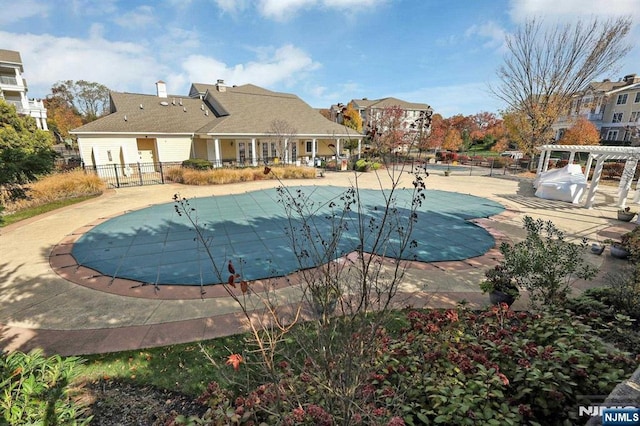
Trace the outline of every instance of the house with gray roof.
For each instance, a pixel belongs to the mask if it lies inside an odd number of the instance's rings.
[[[155,164],[161,162],[179,162],[195,158],[206,159],[216,166],[227,164],[242,165],[254,165],[277,162],[312,164],[316,157],[331,157],[342,154],[345,141],[357,141],[360,150],[362,135],[326,118],[295,95],[271,91],[254,85],[228,86],[221,79],[215,84],[192,83],[188,96],[168,95],[166,85],[162,80],[156,83],[156,95],[110,92],[110,114],[71,131],[77,137],[80,154],[84,164],[93,166],[112,165],[125,169],[128,164]]]
[[[420,117],[425,115],[430,116],[433,112],[431,106],[425,103],[419,103],[409,102],[392,97],[381,98],[383,99],[370,100],[367,98],[357,99],[353,99],[349,102],[353,107],[361,116],[364,130],[374,128],[386,109],[391,108],[400,108],[404,113],[404,122],[408,130],[414,126],[412,126]],[[330,112],[332,120],[341,124],[343,119],[342,114],[347,106],[343,104],[331,105]]]

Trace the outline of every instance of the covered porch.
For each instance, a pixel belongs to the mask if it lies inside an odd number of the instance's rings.
[[[209,161],[216,167],[228,165],[255,166],[259,164],[268,164],[281,163],[313,166],[316,159],[347,158],[350,153],[348,149],[348,140],[340,137],[297,136],[292,138],[277,139],[269,136],[259,135],[245,137],[214,135],[208,137],[194,138],[192,146],[192,157],[205,159]],[[357,139],[357,146],[351,150],[351,154],[362,155],[362,139]]]

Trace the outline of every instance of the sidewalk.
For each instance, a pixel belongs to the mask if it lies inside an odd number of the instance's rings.
[[[162,288],[157,292],[150,286],[116,294],[111,289],[91,288],[66,281],[52,269],[49,258],[53,249],[84,227],[118,214],[156,204],[170,202],[175,192],[187,198],[245,192],[277,186],[272,180],[247,183],[201,187],[194,187],[172,184],[111,190],[100,197],[0,229],[0,340],[2,349],[27,351],[39,347],[49,354],[74,355],[108,352],[186,342],[232,334],[242,330],[242,319],[234,302],[228,297],[191,298],[171,296],[170,289]],[[571,237],[582,238],[598,241],[618,235],[636,224],[622,225],[616,219],[615,188],[604,188],[599,191],[594,210],[565,203],[534,198],[530,182],[507,177],[444,176],[433,173],[426,181],[428,188],[482,196],[503,204],[507,208],[503,214],[478,222],[495,236],[497,241],[519,239],[524,235],[521,224],[524,215],[551,220]],[[412,306],[452,307],[463,299],[478,307],[488,304],[488,297],[480,293],[478,286],[485,270],[496,263],[498,251],[494,248],[486,255],[460,262],[443,262],[417,265],[409,269],[401,289]],[[354,182],[354,173],[330,173],[313,181],[286,181],[287,185],[323,185],[346,186]],[[379,182],[373,172],[358,177],[358,184],[364,188],[378,188]],[[594,255],[589,258],[606,269],[619,262],[606,254],[600,257]],[[402,176],[404,186],[411,187],[410,175]]]

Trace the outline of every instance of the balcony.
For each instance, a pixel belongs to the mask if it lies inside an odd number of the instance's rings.
[[[0,75],[0,84],[5,85],[7,85],[18,86],[18,82],[16,77],[14,76],[10,76]]]

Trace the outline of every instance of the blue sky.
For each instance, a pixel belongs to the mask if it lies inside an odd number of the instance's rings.
[[[327,108],[332,104],[365,97],[375,99],[392,96],[408,101],[427,103],[445,117],[460,113],[467,115],[482,111],[497,112],[504,106],[487,91],[504,56],[504,36],[529,17],[541,17],[547,23],[570,22],[595,16],[604,19],[621,15],[635,18],[629,41],[635,46],[614,74],[601,77],[616,80],[627,74],[640,72],[640,0],[225,0],[19,0],[0,0],[0,48],[21,51],[30,97],[44,98],[56,82],[63,80],[87,80],[101,83],[115,91],[155,94],[155,81],[166,81],[169,94],[186,95],[192,82],[214,83],[221,78],[230,86],[251,83],[272,90],[294,93],[314,107]]]

